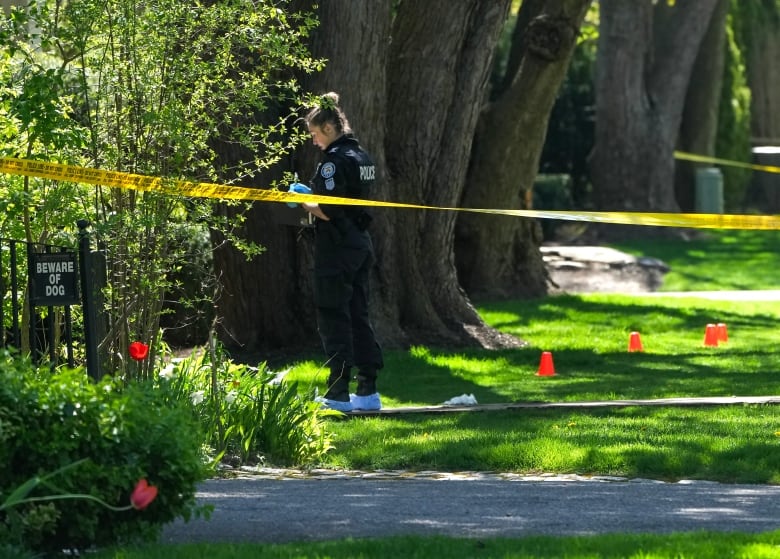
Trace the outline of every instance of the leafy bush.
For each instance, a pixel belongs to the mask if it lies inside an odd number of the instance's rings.
[[[313,59],[304,43],[317,22],[312,14],[295,12],[286,2],[246,0],[189,4],[176,0],[137,2],[133,0],[82,0],[62,4],[45,0],[28,0],[11,6],[0,20],[0,77],[4,94],[0,96],[0,154],[65,162],[75,165],[132,172],[163,178],[256,185],[256,173],[273,166],[304,140],[294,112],[306,99],[295,77],[322,69],[323,61]],[[187,223],[199,223],[232,240],[240,233],[245,214],[239,211],[229,217],[214,207],[231,202],[101,186],[87,186],[60,181],[12,176],[0,185],[0,234],[30,241],[53,241],[59,235],[72,235],[78,219],[91,221],[93,236],[106,257],[106,334],[101,343],[102,359],[110,370],[148,380],[154,372],[149,366],[123,370],[129,362],[123,359],[131,339],[151,341],[159,329],[164,293],[177,297],[178,272],[190,259],[189,247],[179,242]],[[260,248],[251,242],[235,239],[239,247],[256,255]],[[201,311],[202,293],[194,293],[193,307]]]
[[[115,506],[127,505],[134,486],[142,477],[160,489],[157,499],[145,510],[113,511],[91,499],[61,499],[21,504],[0,512],[0,544],[23,546],[35,551],[57,551],[155,540],[164,525],[179,517],[186,519],[203,511],[195,506],[195,485],[208,474],[200,450],[202,434],[189,409],[167,403],[148,383],[123,385],[107,377],[97,383],[91,382],[83,370],[64,370],[54,373],[46,369],[36,369],[28,361],[6,354],[0,355],[0,494],[0,501],[34,476],[42,477],[62,469],[47,485],[35,488],[30,496],[87,494]]]
[[[331,449],[331,435],[326,431],[323,416],[327,414],[312,398],[298,393],[297,383],[283,381],[283,374],[276,374],[266,369],[265,364],[254,367],[233,362],[212,338],[210,350],[197,352],[184,359],[173,359],[159,374],[157,383],[161,392],[172,401],[194,405],[195,412],[206,434],[206,444],[214,453],[217,460],[224,458],[234,463],[260,462],[269,461],[285,465],[305,465],[315,462]]]

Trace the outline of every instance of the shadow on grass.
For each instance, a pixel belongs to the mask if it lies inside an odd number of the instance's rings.
[[[780,231],[714,231],[689,241],[680,239],[640,240],[613,244],[615,248],[635,254],[655,257],[670,265],[671,271],[669,279],[675,289],[695,290],[706,289],[738,290],[745,289],[773,289],[778,287],[776,271],[780,265],[780,253],[776,250],[780,243]]]
[[[400,402],[438,404],[460,394],[474,394],[479,404],[519,401],[562,401],[604,399],[643,399],[676,397],[780,394],[775,334],[778,317],[769,313],[739,312],[719,303],[678,301],[671,305],[631,297],[598,299],[575,296],[561,296],[529,301],[514,301],[483,304],[480,309],[494,327],[530,340],[531,347],[498,351],[414,348],[409,352],[392,352],[388,354],[386,370],[382,375],[382,393]],[[702,348],[705,325],[714,322],[726,322],[733,339],[722,348]],[[556,375],[552,377],[536,377],[541,351],[553,352]],[[632,354],[627,351],[628,334],[641,330],[646,352]]]
[[[736,413],[718,408],[641,408],[568,410],[554,409],[521,409],[489,413],[461,413],[444,416],[408,416],[403,418],[359,419],[360,428],[345,429],[339,433],[340,453],[351,456],[350,468],[370,468],[461,471],[473,470],[531,473],[545,472],[576,473],[583,475],[613,475],[631,478],[642,477],[667,480],[698,479],[737,483],[777,483],[779,479],[780,447],[765,423],[777,421],[780,411],[775,407],[751,407],[756,413]],[[733,425],[740,422],[740,436],[735,436]],[[381,452],[377,452],[376,440],[381,440]]]
[[[742,357],[766,362],[767,371],[746,373],[740,370],[723,370],[698,362],[702,357],[701,353],[665,355],[615,353],[599,354],[586,350],[559,350],[554,353],[555,377],[538,377],[539,350],[522,349],[500,355],[491,354],[492,362],[504,370],[496,373],[502,379],[492,385],[490,369],[473,378],[467,371],[455,370],[449,366],[421,362],[405,369],[390,368],[382,380],[382,393],[399,401],[438,404],[460,394],[473,394],[480,404],[525,401],[575,401],[716,396],[755,396],[780,394],[780,377],[775,369],[768,368],[777,358],[776,353],[768,351],[731,352],[732,358],[738,360]],[[462,354],[462,359],[480,363],[485,359],[484,353],[469,352]]]
[[[589,325],[591,331],[599,329],[630,331],[637,330],[643,333],[666,332],[671,330],[703,333],[706,323],[725,322],[731,327],[766,328],[776,326],[778,318],[775,314],[747,314],[726,310],[727,305],[690,299],[677,301],[675,306],[660,303],[655,299],[639,299],[635,297],[612,298],[608,301],[574,295],[563,295],[525,301],[484,302],[479,305],[480,312],[487,315],[492,326],[507,333],[521,335],[528,326],[570,320]],[[500,319],[490,320],[490,312],[499,315]]]

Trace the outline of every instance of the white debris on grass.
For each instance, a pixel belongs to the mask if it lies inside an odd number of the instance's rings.
[[[468,394],[468,395],[464,393],[460,396],[454,397],[448,400],[443,403],[445,405],[477,405],[477,401],[473,394]]]

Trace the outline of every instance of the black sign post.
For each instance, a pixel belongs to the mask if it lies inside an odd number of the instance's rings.
[[[83,317],[85,337],[86,359],[87,372],[94,380],[98,380],[102,377],[98,349],[98,330],[99,316],[96,302],[99,298],[100,287],[95,282],[95,267],[92,259],[93,253],[91,249],[88,228],[90,224],[88,220],[79,220],[77,224],[79,231],[79,247],[82,293]]]

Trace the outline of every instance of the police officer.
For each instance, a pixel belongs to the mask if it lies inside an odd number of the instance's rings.
[[[372,219],[363,207],[307,203],[302,206],[315,217],[314,292],[318,328],[330,370],[327,393],[320,400],[326,407],[343,411],[362,409],[377,410],[382,407],[376,385],[377,371],[383,367],[382,352],[369,319],[369,272],[375,260],[371,238],[366,229]],[[314,143],[323,153],[323,158],[311,180],[313,194],[361,199],[367,198],[377,171],[372,160],[352,134],[348,121],[338,104],[339,95],[332,92],[321,96],[318,105],[306,115],[305,121]],[[355,394],[349,395],[352,366],[357,367],[357,388]]]

